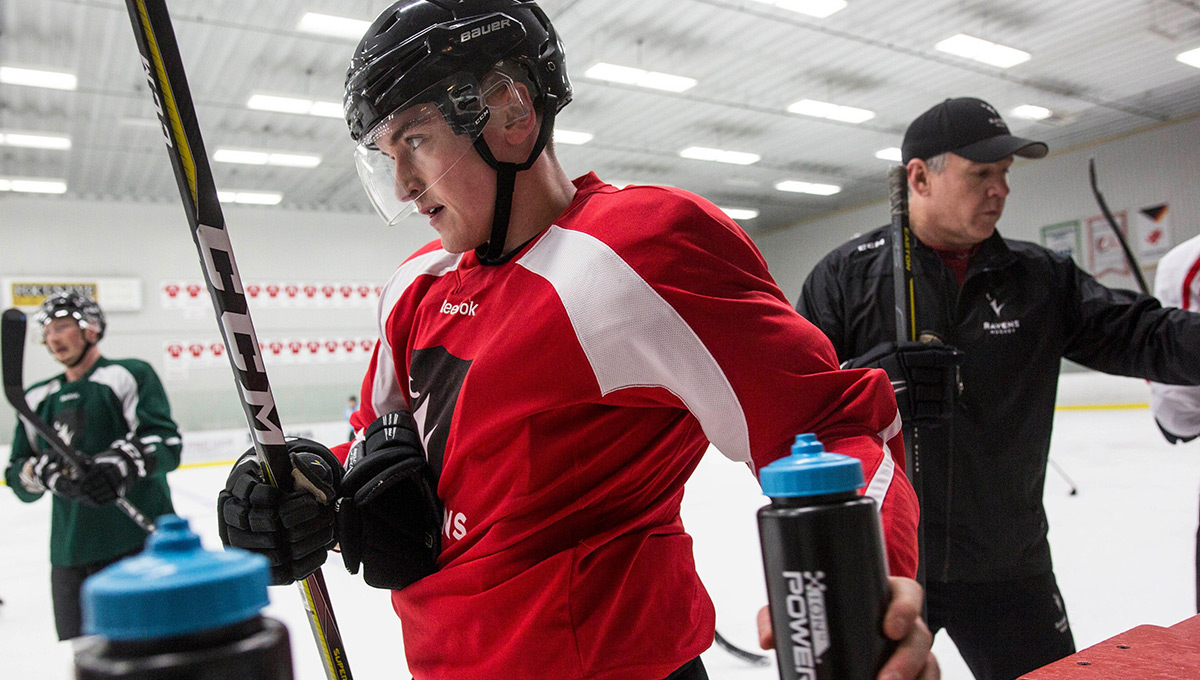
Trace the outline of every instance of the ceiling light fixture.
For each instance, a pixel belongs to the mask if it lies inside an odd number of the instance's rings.
[[[690,159],[717,162],[739,165],[749,165],[757,162],[762,158],[758,154],[701,147],[688,147],[679,152],[680,157]]]
[[[761,212],[757,209],[724,207],[718,206],[726,215],[735,220],[751,220],[757,218]]]
[[[64,90],[75,90],[77,86],[77,79],[75,75],[70,73],[49,71],[8,66],[0,66],[0,83]]]
[[[756,0],[762,3],[772,5],[783,9],[818,18],[825,18],[847,7],[847,0]]]
[[[1043,120],[1053,115],[1053,113],[1050,109],[1040,106],[1027,104],[1018,106],[1011,110],[1011,115],[1017,118],[1029,120]]]
[[[898,163],[902,162],[902,150],[898,147],[889,147],[875,152],[874,156],[879,159]]]
[[[836,185],[809,182],[792,180],[784,180],[775,184],[775,188],[780,191],[800,193],[823,196],[828,196],[841,192],[841,187]]]
[[[298,22],[297,29],[303,32],[355,40],[359,40],[370,26],[371,22],[362,20],[310,12],[306,12]]]
[[[591,133],[561,129],[556,128],[553,132],[553,139],[556,144],[579,145],[586,144],[594,138],[594,135]]]
[[[317,155],[287,153],[257,150],[226,148],[218,148],[213,155],[213,160],[217,162],[257,165],[270,165],[288,167],[312,168],[320,165],[321,157]]]
[[[246,106],[251,109],[258,110],[335,118],[343,118],[342,106],[339,102],[317,101],[301,98],[261,94],[254,94],[248,100]]]
[[[960,33],[936,44],[934,49],[958,56],[970,59],[1001,68],[1008,68],[1027,61],[1031,58],[1031,53],[975,37]]]
[[[258,205],[276,205],[280,203],[282,199],[282,194],[275,192],[260,192],[225,190],[218,190],[218,198],[221,202],[245,204]]]
[[[875,112],[864,109],[808,99],[804,99],[787,106],[787,112],[803,115],[856,124],[864,122],[875,117]]]
[[[1175,59],[1180,62],[1193,67],[1200,68],[1200,48],[1197,48],[1178,54]]]
[[[67,186],[65,179],[58,179],[23,177],[0,177],[0,191],[48,194],[62,194],[67,192]]]
[[[699,83],[696,79],[659,72],[647,71],[643,69],[599,62],[585,71],[584,76],[588,78],[647,88],[679,93],[690,89]]]
[[[10,131],[0,131],[0,145],[39,149],[66,150],[71,147],[71,141],[68,136],[58,135],[49,135],[38,133]]]

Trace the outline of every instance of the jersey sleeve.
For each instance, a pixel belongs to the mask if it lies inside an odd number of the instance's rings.
[[[156,461],[155,471],[160,474],[176,469],[181,461],[182,440],[176,424],[172,418],[168,398],[160,379],[149,364],[139,361],[132,364],[138,384],[136,394],[129,394],[125,398],[137,398],[133,408],[136,424],[131,434],[146,452],[152,454]]]
[[[44,494],[40,493],[31,493],[24,488],[19,479],[20,472],[27,459],[35,455],[29,443],[24,424],[18,417],[14,434],[9,463],[5,472],[5,479],[8,486],[22,502],[32,502],[37,500]]]
[[[916,496],[904,474],[902,434],[894,396],[887,374],[875,369],[841,370],[829,339],[791,307],[767,270],[765,262],[746,234],[715,208],[698,199],[677,202],[667,228],[630,241],[619,253],[679,318],[695,341],[691,346],[686,339],[651,342],[663,355],[645,363],[662,367],[657,379],[697,417],[708,439],[727,457],[750,464],[755,471],[788,453],[797,433],[815,433],[828,450],[856,457],[862,462],[868,493],[880,506],[892,573],[910,576],[916,573]],[[686,373],[695,378],[687,381],[668,374],[677,366],[670,354],[688,352]],[[667,320],[655,323],[662,333],[670,333]]]
[[[402,361],[397,361],[397,347],[402,352],[408,338],[406,334],[412,329],[406,324],[391,324],[396,316],[411,315],[418,299],[410,290],[410,286],[424,275],[443,271],[456,265],[461,256],[447,253],[435,241],[423,247],[407,259],[393,274],[382,290],[377,310],[378,337],[360,389],[359,407],[350,417],[350,423],[357,436],[378,417],[397,410],[409,408],[408,400],[400,385],[407,385],[407,368]],[[330,449],[343,464],[352,442],[343,442]]]
[[[1128,290],[1108,288],[1067,260],[1058,264],[1062,276],[1068,280],[1066,286],[1072,293],[1069,306],[1064,312],[1073,323],[1064,356],[1087,367],[1111,374],[1142,378],[1175,385],[1200,385],[1200,314],[1175,308],[1164,308],[1156,298]]]

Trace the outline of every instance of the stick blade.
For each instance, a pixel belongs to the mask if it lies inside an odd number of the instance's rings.
[[[3,383],[5,392],[11,403],[14,392],[23,401],[24,397],[23,390],[22,369],[26,327],[26,315],[18,309],[13,308],[5,311],[0,319],[0,358],[2,365]]]

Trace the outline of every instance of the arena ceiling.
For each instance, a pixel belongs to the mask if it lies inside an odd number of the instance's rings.
[[[750,233],[775,229],[885,198],[886,161],[875,155],[898,145],[908,121],[933,104],[950,96],[977,96],[992,102],[1017,134],[1047,141],[1054,153],[1200,113],[1200,69],[1176,58],[1200,47],[1200,0],[924,0],[853,0],[823,19],[789,9],[800,0],[547,0],[541,3],[563,38],[576,95],[559,117],[559,129],[592,135],[585,144],[558,143],[559,158],[570,175],[592,170],[613,183],[660,183],[691,189],[723,207],[757,211],[757,216],[738,220]],[[306,12],[370,21],[387,3],[362,0],[169,0],[170,7],[210,159],[220,149],[261,164],[212,162],[217,184],[223,191],[278,194],[278,208],[348,212],[371,212],[353,167],[351,143],[340,118],[249,109],[253,95],[285,96],[332,104],[337,115],[346,66],[356,40],[309,33],[299,26]],[[112,0],[0,0],[0,67],[70,73],[75,89],[56,89],[0,81],[0,181],[39,178],[65,182],[65,197],[141,202],[179,201],[124,3]],[[960,34],[1013,48],[1028,55],[1023,62],[1003,68],[946,52],[936,46]],[[694,80],[681,92],[597,79],[591,67],[603,63]],[[681,157],[691,147],[737,152],[743,165]],[[775,186],[786,181],[838,188],[830,196],[782,191]],[[862,121],[837,120],[788,111],[804,99],[833,115]],[[31,134],[70,139],[37,149],[20,144]],[[1019,106],[1041,107],[1041,120],[1018,118]]]

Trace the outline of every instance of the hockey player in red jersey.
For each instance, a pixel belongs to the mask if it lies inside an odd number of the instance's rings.
[[[543,11],[532,2],[402,0],[380,14],[358,46],[347,76],[345,108],[361,177],[375,206],[389,223],[415,212],[425,215],[440,237],[404,261],[383,289],[377,318],[380,336],[361,390],[355,442],[328,451],[314,442],[293,443],[296,472],[313,490],[282,497],[263,483],[252,452],[238,461],[219,500],[224,542],[269,553],[276,582],[289,582],[315,570],[336,541],[348,568],[390,594],[402,625],[408,665],[415,678],[580,678],[646,680],[707,678],[698,655],[714,642],[714,609],[693,564],[691,540],[679,519],[684,484],[710,444],[754,471],[785,454],[796,433],[815,432],[829,449],[862,459],[870,495],[880,503],[894,592],[884,631],[901,643],[880,677],[937,678],[928,632],[919,617],[922,589],[910,578],[916,570],[916,501],[904,474],[899,420],[890,382],[882,370],[841,371],[827,339],[790,307],[750,239],[714,205],[682,190],[651,186],[614,188],[590,173],[571,181],[556,160],[551,139],[555,114],[572,99],[562,46]]]

